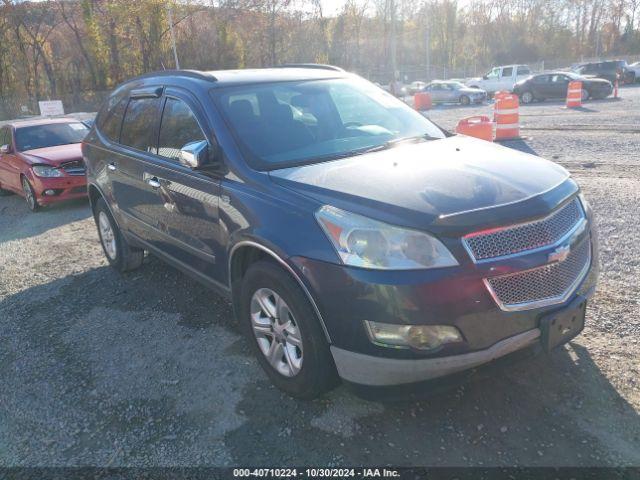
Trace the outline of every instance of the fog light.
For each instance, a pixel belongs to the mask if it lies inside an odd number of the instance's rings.
[[[443,345],[449,343],[462,342],[462,337],[458,329],[454,326],[442,325],[404,325],[390,324],[378,322],[365,321],[366,328],[372,342],[382,346],[394,348],[413,348],[423,350],[432,350],[438,348]]]
[[[56,194],[55,190],[49,189],[48,189],[44,191],[44,194],[48,196],[52,196]]]

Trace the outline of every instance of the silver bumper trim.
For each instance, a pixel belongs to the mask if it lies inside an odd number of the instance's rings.
[[[344,350],[331,345],[331,351],[339,374],[344,380],[359,384],[373,386],[382,386],[408,384],[444,376],[478,366],[521,349],[531,344],[540,337],[541,331],[536,328],[503,340],[484,350],[453,356],[412,360],[377,357]]]

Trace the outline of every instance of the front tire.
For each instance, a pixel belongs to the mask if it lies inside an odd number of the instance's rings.
[[[303,399],[314,399],[337,385],[337,375],[329,347],[319,320],[307,297],[292,277],[278,265],[270,261],[259,261],[250,266],[242,281],[240,297],[240,321],[259,363],[276,387],[293,397]]]
[[[529,104],[533,102],[535,98],[532,92],[530,91],[527,91],[523,92],[520,98],[521,98],[523,104]]]
[[[94,219],[96,223],[101,244],[106,257],[110,265],[120,272],[125,272],[139,268],[142,264],[144,257],[144,250],[132,246],[127,243],[109,210],[104,200],[101,198],[97,200],[94,209]]]
[[[23,191],[25,198],[28,207],[31,212],[36,212],[39,208],[37,200],[36,194],[28,179],[24,175],[22,178],[22,185]]]
[[[471,103],[470,98],[470,97],[466,95],[462,95],[460,98],[460,103],[465,106],[469,105]]]

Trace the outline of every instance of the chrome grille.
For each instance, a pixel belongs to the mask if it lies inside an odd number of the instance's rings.
[[[61,165],[61,167],[64,171],[70,175],[78,176],[85,175],[85,166],[83,160],[76,160],[74,161],[66,162]]]
[[[562,302],[573,293],[588,271],[591,261],[591,254],[590,237],[586,236],[578,245],[573,246],[572,250],[564,261],[550,264],[533,269],[490,278],[485,280],[486,284],[502,310],[524,310]]]
[[[486,232],[474,233],[464,236],[463,241],[469,252],[476,261],[505,256],[554,244],[571,231],[584,217],[584,213],[578,199],[574,199],[544,218],[530,222],[514,225]]]

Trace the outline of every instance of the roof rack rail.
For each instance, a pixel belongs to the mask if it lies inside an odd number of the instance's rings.
[[[163,76],[180,76],[187,77],[214,82],[218,80],[215,76],[208,73],[196,70],[178,69],[174,69],[170,70],[161,70],[147,73],[139,75],[134,79],[141,79],[150,77]]]
[[[286,64],[282,64],[275,68],[299,68],[318,69],[329,70],[341,72],[344,72],[344,69],[336,66],[326,64],[308,63],[290,63]]]

